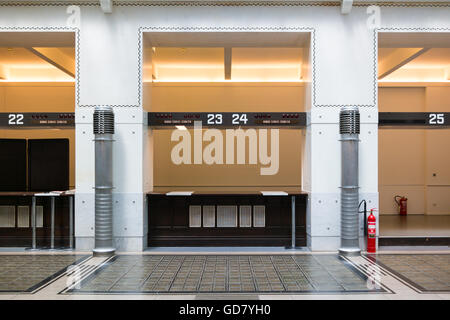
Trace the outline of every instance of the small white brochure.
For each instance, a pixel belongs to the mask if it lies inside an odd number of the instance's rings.
[[[169,192],[165,194],[168,196],[191,196],[193,192],[194,191],[172,191],[174,192]]]
[[[281,191],[261,191],[262,195],[265,196],[287,196],[288,194],[287,192]]]

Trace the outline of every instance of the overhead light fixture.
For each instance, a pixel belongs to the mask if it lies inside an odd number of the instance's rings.
[[[258,83],[262,84],[267,83],[302,83],[306,81],[302,79],[298,80],[293,80],[289,79],[283,80],[279,79],[275,80],[264,80],[266,79],[258,80],[250,80],[246,79],[238,80],[240,79],[222,80],[197,80],[193,79],[191,80],[187,80],[183,78],[179,78],[181,79],[153,79],[152,83]]]

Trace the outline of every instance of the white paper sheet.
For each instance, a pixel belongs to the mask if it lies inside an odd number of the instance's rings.
[[[174,192],[169,192],[165,194],[168,196],[191,196],[193,192],[194,191],[176,191]]]
[[[289,194],[283,191],[261,191],[262,195],[265,196],[286,196]]]

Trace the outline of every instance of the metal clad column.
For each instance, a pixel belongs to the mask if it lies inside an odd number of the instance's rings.
[[[341,158],[341,216],[341,247],[338,252],[347,255],[358,255],[362,251],[359,247],[359,216],[358,212],[359,196],[359,182],[358,159],[359,159],[358,150],[360,127],[360,115],[357,107],[343,107],[340,112]]]
[[[93,123],[94,123],[95,145],[95,247],[93,251],[94,256],[110,256],[114,254],[115,250],[113,243],[113,216],[112,212],[113,208],[112,194],[113,184],[112,180],[113,170],[113,166],[112,162],[113,152],[114,116],[112,108],[108,106],[100,106],[95,108]]]

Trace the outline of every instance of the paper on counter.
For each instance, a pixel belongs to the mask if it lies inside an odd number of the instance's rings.
[[[193,192],[194,191],[177,191],[175,192],[169,192],[165,194],[168,196],[191,196]]]
[[[262,195],[265,196],[287,196],[288,194],[287,192],[281,191],[261,191]]]

